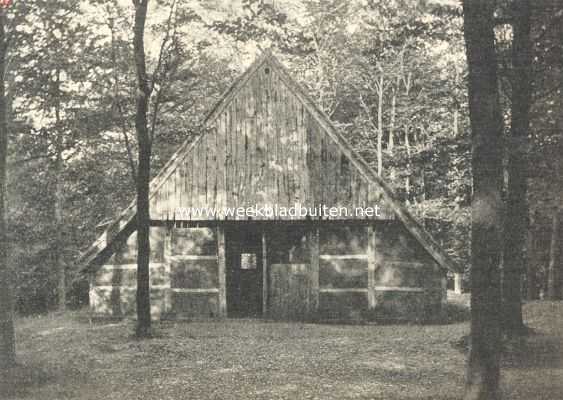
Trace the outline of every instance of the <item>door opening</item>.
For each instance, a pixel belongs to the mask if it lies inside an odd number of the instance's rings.
[[[262,263],[262,238],[261,231],[254,226],[250,225],[242,227],[226,229],[225,234],[226,247],[227,313],[229,317],[262,317],[262,276],[263,272]]]

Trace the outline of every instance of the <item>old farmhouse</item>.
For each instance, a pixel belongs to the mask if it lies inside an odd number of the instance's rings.
[[[439,314],[446,297],[446,270],[456,270],[449,258],[393,195],[388,187],[352,149],[326,116],[270,52],[266,50],[232,86],[211,111],[205,121],[205,133],[190,143],[185,143],[151,182],[151,305],[153,318],[184,318],[191,319],[244,316],[278,319],[317,320],[430,319]],[[136,274],[135,207],[133,203],[107,229],[83,256],[83,272],[90,276],[90,308],[95,315],[126,316],[135,312]]]

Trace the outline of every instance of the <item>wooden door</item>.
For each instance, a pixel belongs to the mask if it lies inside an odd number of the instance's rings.
[[[262,285],[263,281],[262,274],[262,239],[260,231],[251,226],[247,226],[242,229],[232,229],[227,231],[226,262],[227,297],[228,313],[229,317],[257,317],[262,315],[262,294],[263,290]]]
[[[310,318],[311,302],[311,291],[310,268],[310,264],[270,264],[270,285],[269,312],[270,316],[275,319],[290,320],[304,320]]]

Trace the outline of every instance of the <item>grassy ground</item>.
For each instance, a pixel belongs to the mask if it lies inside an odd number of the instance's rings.
[[[252,320],[230,320],[222,322],[166,323],[158,325],[156,338],[144,341],[132,340],[133,325],[128,322],[89,325],[80,313],[21,319],[17,322],[19,367],[3,377],[0,386],[0,399],[191,399],[403,399],[459,399],[463,388],[465,355],[454,344],[469,331],[467,322],[444,325],[414,325],[354,326],[264,322]],[[524,342],[507,343],[503,366],[503,387],[506,399],[561,399],[563,391],[562,343],[563,337],[563,303],[529,303],[525,308],[526,320],[536,333]]]

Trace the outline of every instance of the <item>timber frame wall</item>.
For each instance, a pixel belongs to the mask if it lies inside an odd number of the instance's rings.
[[[262,245],[262,317],[273,319],[324,320],[427,320],[438,316],[445,297],[445,272],[397,221],[382,221],[366,223],[340,221],[329,223],[234,223],[240,230],[253,229],[260,233]],[[159,224],[151,228],[153,253],[151,260],[151,310],[153,318],[190,319],[223,318],[227,316],[226,241],[224,224],[177,222],[172,225]],[[131,262],[135,252],[136,237],[133,233],[124,249],[120,251],[91,278],[90,294],[93,314],[118,317],[135,314],[135,264]],[[281,243],[295,232],[303,237],[304,253],[299,259],[276,260],[273,250],[285,257]],[[291,282],[300,282],[301,287],[293,288]]]

